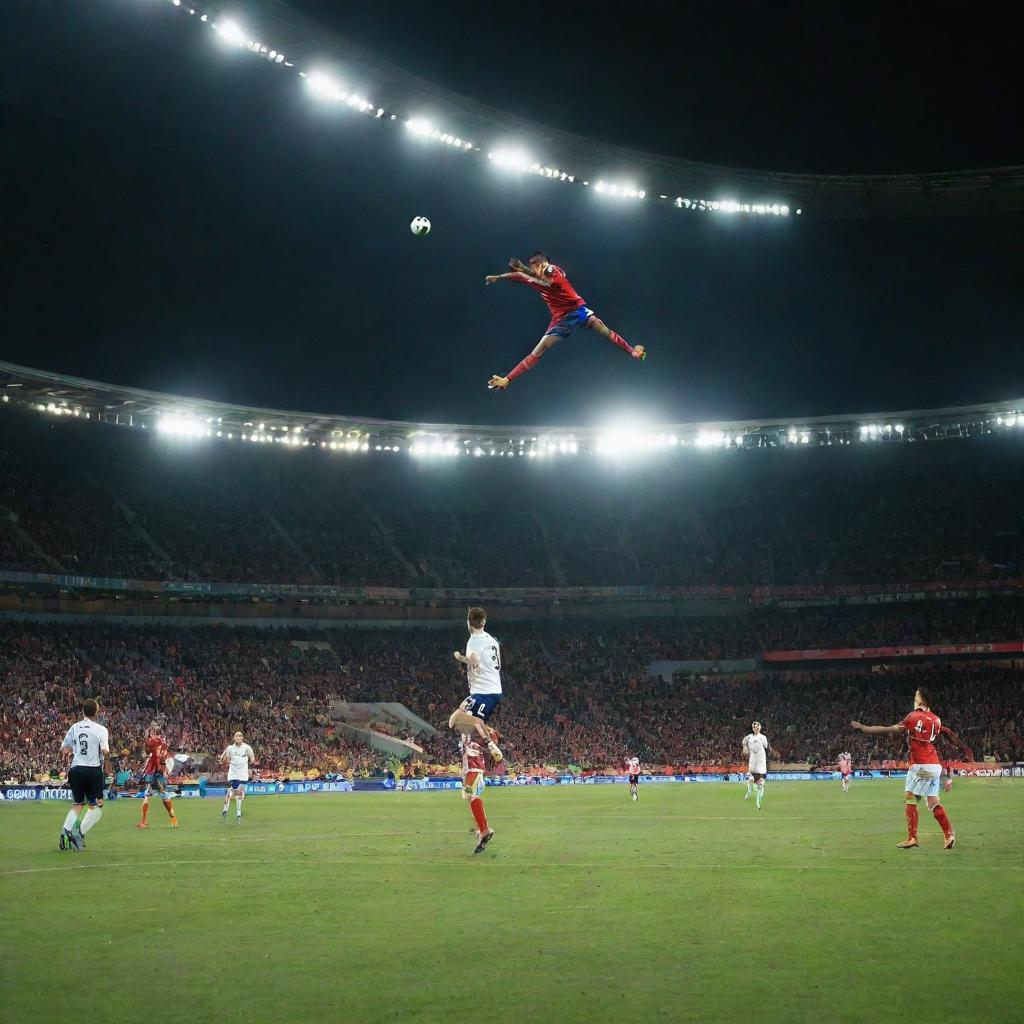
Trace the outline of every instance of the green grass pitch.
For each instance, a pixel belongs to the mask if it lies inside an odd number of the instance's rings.
[[[624,785],[487,790],[486,809],[498,836],[483,855],[473,857],[468,806],[453,792],[250,797],[242,824],[221,823],[219,799],[178,801],[181,829],[172,832],[159,802],[152,809],[150,831],[135,830],[138,801],[109,802],[84,854],[60,853],[55,844],[66,808],[58,802],[0,805],[0,899],[2,930],[0,1021],[20,1024],[163,1021],[268,1024],[363,1022],[735,1023],[755,1016],[788,1022],[1003,1022],[1021,1019],[1024,924],[1024,783],[960,779],[944,801],[959,835],[956,850],[943,853],[940,832],[930,814],[921,813],[921,850],[895,850],[905,831],[899,782],[855,782],[844,798],[837,783],[770,783],[762,812],[734,785],[645,785],[633,804]]]

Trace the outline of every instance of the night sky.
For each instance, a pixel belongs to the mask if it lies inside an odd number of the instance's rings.
[[[102,380],[249,404],[405,419],[469,422],[593,423],[624,415],[658,421],[818,414],[941,406],[1024,395],[1021,215],[865,220],[712,218],[655,205],[605,201],[582,190],[498,173],[483,161],[414,140],[400,130],[315,102],[297,82],[244,52],[229,52],[161,0],[5,0],[0,71],[0,222],[5,258],[0,358]],[[540,4],[296,2],[294,6],[406,70],[523,116],[622,145],[709,161],[798,172],[921,171],[1024,163],[1012,4]],[[641,366],[587,330],[560,344],[503,395],[485,390],[490,373],[507,373],[543,334],[548,312],[531,289],[504,283],[485,289],[482,278],[537,247],[548,251],[600,317],[651,355]],[[418,241],[407,228],[416,213],[430,217],[434,232]],[[222,8],[244,23],[246,0]]]

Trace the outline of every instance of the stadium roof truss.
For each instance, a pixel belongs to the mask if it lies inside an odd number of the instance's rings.
[[[633,190],[612,187],[612,193],[639,197],[669,202],[687,210],[764,213],[795,212],[828,217],[867,217],[1024,210],[1024,165],[895,174],[879,173],[823,174],[781,172],[724,166],[628,149],[527,120],[427,81],[369,53],[308,17],[283,0],[249,0],[245,5],[245,29],[229,21],[237,43],[283,70],[308,79],[310,73],[338,71],[340,79],[366,92],[343,97],[363,113],[409,125],[426,110],[443,120],[446,131],[433,130],[433,136],[449,143],[473,138],[486,149],[495,139],[536,153],[546,166],[538,164],[522,169],[566,181],[565,167],[577,183],[592,184],[598,179],[627,176],[639,183]],[[219,15],[231,9],[218,2],[169,0],[179,15],[217,27]],[[466,144],[479,153],[481,145]]]
[[[909,443],[1001,433],[1019,433],[1024,440],[1024,398],[943,409],[668,424],[656,427],[534,426],[421,423],[262,408],[173,395],[116,385],[0,362],[0,409],[24,408],[48,417],[76,419],[137,429],[186,440],[219,440],[226,443],[326,449],[330,451],[400,453],[428,457],[474,456],[533,457],[598,454],[611,456],[672,449],[734,449]]]

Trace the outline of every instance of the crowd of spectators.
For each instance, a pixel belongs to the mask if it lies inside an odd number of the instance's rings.
[[[0,480],[0,566],[47,571],[55,560],[70,573],[137,578],[352,585],[501,587],[548,586],[838,584],[996,579],[1019,576],[1024,562],[1024,470],[1016,438],[772,451],[676,452],[623,465],[586,457],[417,461],[406,454],[359,454],[179,441],[96,423],[12,422],[17,433]]]
[[[748,643],[751,635],[756,639],[755,646],[746,648],[746,654],[767,651],[831,648],[866,648],[915,644],[969,644],[1019,640],[1024,637],[1024,601],[992,598],[975,600],[897,602],[878,604],[795,608],[787,610],[772,608],[753,612],[747,619],[748,628],[741,642]]]
[[[495,719],[512,766],[574,765],[582,769],[616,766],[630,753],[653,765],[736,764],[740,740],[756,716],[784,760],[829,762],[845,747],[860,761],[900,756],[902,740],[850,733],[849,719],[892,723],[909,710],[916,685],[932,687],[938,713],[956,728],[979,757],[1024,759],[1024,714],[1018,702],[1023,673],[998,663],[946,664],[695,678],[689,671],[667,680],[649,674],[650,662],[745,650],[740,639],[762,634],[804,644],[824,634],[828,645],[855,646],[854,638],[902,642],[1002,636],[1003,628],[1020,629],[1020,614],[1010,604],[963,603],[915,611],[902,623],[900,606],[827,613],[757,612],[746,618],[490,624],[503,643],[503,680],[506,697]],[[42,778],[60,770],[59,743],[83,696],[99,695],[115,749],[140,766],[142,733],[154,717],[165,724],[173,750],[193,755],[218,754],[241,727],[268,772],[368,774],[383,769],[391,757],[337,736],[330,701],[397,701],[440,729],[435,736],[412,736],[423,748],[423,764],[446,766],[454,762],[454,738],[443,725],[467,688],[451,652],[464,638],[459,629],[343,629],[313,632],[124,624],[120,622],[0,622],[0,778]]]

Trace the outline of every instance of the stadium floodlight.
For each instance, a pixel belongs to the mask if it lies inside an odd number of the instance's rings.
[[[173,437],[194,438],[209,436],[209,432],[204,424],[200,420],[187,415],[172,414],[161,416],[157,424],[157,430],[160,434]]]
[[[522,150],[517,148],[498,148],[488,153],[488,159],[500,168],[523,173],[528,172],[531,168],[540,166],[532,157]]]
[[[413,134],[421,137],[425,137],[431,135],[435,129],[429,121],[421,118],[411,118],[405,122],[406,128]]]
[[[348,97],[346,92],[335,80],[325,73],[319,71],[315,71],[308,74],[305,79],[306,84],[311,93],[319,98],[339,102],[345,101]]]
[[[226,43],[240,47],[245,47],[248,43],[248,36],[238,23],[230,19],[221,21],[219,20],[213,24],[214,29],[218,34]]]
[[[632,183],[607,183],[602,180],[599,180],[593,185],[596,192],[618,198],[643,199],[646,197],[646,191],[638,189]]]

